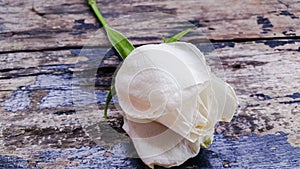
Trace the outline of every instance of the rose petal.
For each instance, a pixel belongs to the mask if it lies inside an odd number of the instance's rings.
[[[118,96],[119,103],[124,112],[124,129],[130,136],[141,159],[149,166],[153,168],[154,164],[169,167],[179,165],[189,158],[194,156],[200,151],[200,145],[207,145],[206,140],[212,140],[215,124],[222,119],[230,121],[237,106],[237,98],[233,90],[229,85],[213,75],[206,63],[203,54],[193,44],[179,42],[168,44],[146,45],[135,49],[126,59],[123,63],[117,74],[115,81],[116,92]]]
[[[200,149],[200,143],[204,141],[200,138],[194,143],[190,142],[184,138],[168,128],[161,124],[156,122],[144,123],[138,123],[125,119],[123,129],[129,134],[140,157],[146,165],[147,164],[150,168],[154,168],[154,165],[158,165],[162,166],[167,167],[177,166],[181,164],[187,159],[195,156],[199,153]]]
[[[213,90],[215,93],[215,98],[217,99],[217,103],[216,107],[218,108],[218,114],[220,114],[222,115],[220,120],[225,121],[231,121],[231,120],[236,109],[238,105],[238,100],[234,91],[230,85],[213,75],[212,76],[211,81]]]

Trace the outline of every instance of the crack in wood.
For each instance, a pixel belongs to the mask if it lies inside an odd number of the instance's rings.
[[[300,40],[300,36],[293,36],[291,37],[275,37],[257,38],[242,38],[224,39],[223,40],[217,39],[209,39],[210,42],[215,43],[223,42],[234,43],[240,43],[257,41],[259,42],[263,41],[276,40],[296,40],[296,41]],[[22,52],[26,53],[33,52],[44,52],[51,51],[70,50],[74,49],[93,48],[99,48],[99,46],[79,46],[75,45],[73,46],[71,45],[69,46],[58,47],[48,48],[35,49],[21,50],[4,51],[0,51],[0,54],[16,53],[20,53]],[[141,44],[137,45],[139,46],[143,45]],[[150,38],[153,39],[157,39],[155,38]],[[137,38],[140,39],[142,38]]]

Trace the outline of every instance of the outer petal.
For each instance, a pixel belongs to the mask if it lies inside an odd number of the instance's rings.
[[[177,92],[169,98],[168,102],[165,109],[166,113],[162,116],[156,119],[156,121],[164,125],[179,134],[186,139],[194,143],[201,134],[201,132],[196,128],[207,124],[207,119],[198,112],[197,106],[197,102],[198,96],[201,90],[202,90],[206,87],[206,83],[202,85],[197,85],[186,88]]]
[[[120,105],[124,112],[124,129],[132,139],[138,153],[142,160],[149,166],[153,168],[154,164],[169,167],[179,165],[191,157],[196,156],[200,149],[200,145],[207,139],[211,139],[214,131],[214,126],[218,120],[230,120],[237,106],[237,98],[232,88],[226,83],[217,78],[211,74],[210,69],[206,65],[203,54],[193,45],[188,43],[177,42],[177,43],[153,45],[147,45],[137,48],[126,58],[118,72],[115,80],[115,85]]]
[[[220,120],[229,122],[232,118],[236,109],[237,109],[238,104],[238,100],[236,95],[233,89],[230,85],[213,75],[212,76],[211,81],[213,90],[215,94],[215,97],[217,101],[217,105],[216,106],[218,109],[218,114],[221,114],[221,119],[218,120]]]
[[[181,42],[177,42],[175,43],[167,44],[169,49],[168,50],[172,51],[177,58],[186,65],[186,66],[189,70],[193,76],[195,84],[203,83],[208,80],[209,80],[210,70],[207,66],[206,63],[204,56],[196,46],[190,43]]]
[[[202,115],[198,113],[197,104],[197,97],[209,80],[209,72],[205,64],[203,56],[199,50],[196,51],[192,45],[187,43],[174,43],[172,44],[146,45],[138,48],[131,53],[124,62],[116,77],[116,90],[121,108],[123,109],[127,118],[134,121],[141,120],[145,122],[145,120],[154,120],[163,124],[176,132],[190,141],[195,142],[199,134],[197,127],[205,125],[207,121]]]
[[[211,76],[210,85],[201,92],[200,95],[198,102],[199,104],[199,109],[202,114],[208,119],[207,125],[203,128],[207,131],[209,131],[213,132],[213,129],[215,125],[218,121],[229,121],[231,120],[236,109],[238,105],[238,101],[234,91],[233,91],[232,87],[225,82],[215,76],[215,75],[211,74]]]
[[[117,74],[115,86],[116,86],[116,91],[119,98],[119,103],[122,108],[129,117],[140,119],[149,119],[153,120],[162,115],[162,110],[169,97],[183,88],[195,83],[194,78],[189,69],[185,64],[185,63],[175,57],[175,53],[169,52],[173,50],[164,45],[148,45],[137,48],[131,53],[123,63]],[[169,64],[171,60],[173,64]]]
[[[173,131],[164,126],[159,123],[154,122],[146,123],[138,123],[125,119],[123,129],[128,133],[132,140],[136,148],[137,152],[145,164],[147,164],[150,168],[154,168],[154,165],[158,165],[166,167],[178,166],[184,162],[189,158],[196,156],[200,150],[200,145],[203,141],[204,137],[199,137],[196,142],[192,143],[182,137]]]

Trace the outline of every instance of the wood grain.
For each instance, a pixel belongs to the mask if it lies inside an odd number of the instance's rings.
[[[122,32],[133,41],[134,44],[140,44],[157,42],[161,42],[162,35],[171,36],[176,32],[181,31],[188,21],[198,26],[198,30],[206,34],[207,37],[212,40],[239,40],[263,38],[286,38],[290,37],[294,38],[299,36],[300,14],[300,4],[295,0],[283,1],[279,0],[263,1],[242,1],[238,2],[233,0],[205,1],[198,1],[194,0],[184,1],[173,1],[169,0],[159,1],[129,1],[98,1],[98,4],[107,20],[116,29]],[[106,44],[104,36],[92,42],[90,38],[95,36],[95,33],[100,27],[86,4],[84,0],[72,0],[36,1],[32,0],[27,2],[17,1],[12,1],[2,2],[0,7],[1,15],[0,38],[1,42],[0,51],[5,52],[13,51],[36,50],[70,47],[79,47],[85,45],[85,42],[89,41],[91,45],[102,45]],[[161,23],[152,23],[148,15],[145,16],[144,12],[152,12],[168,14],[177,19],[167,20],[162,19]],[[128,31],[128,24],[132,25],[135,31]],[[155,31],[150,33],[148,28],[149,24]],[[128,19],[121,17],[132,15],[135,16]],[[192,39],[198,36],[192,35],[188,39]]]
[[[116,67],[121,62],[113,55],[103,60],[95,63],[97,52],[104,54],[105,49],[88,49],[83,53],[76,49],[66,50],[42,52],[34,52],[11,54],[1,54],[0,58],[5,58],[2,63],[13,59],[15,68],[9,64],[3,64],[1,67],[1,91],[6,101],[2,102],[1,106],[8,118],[2,122],[1,128],[4,128],[20,122],[15,119],[19,113],[23,117],[22,122],[25,126],[33,124],[42,127],[50,127],[54,125],[64,125],[66,119],[56,116],[54,112],[61,111],[78,110],[79,114],[73,113],[65,117],[71,118],[75,117],[79,120],[77,124],[84,125],[99,122],[102,111],[97,108],[92,111],[90,110],[104,103],[106,91],[110,84],[111,77]],[[216,49],[207,53],[207,58],[208,62],[218,56],[220,60],[211,63],[212,70],[217,69],[222,65],[222,76],[236,89],[241,105],[233,121],[228,124],[221,124],[228,129],[224,133],[228,136],[237,136],[243,134],[255,133],[257,134],[274,133],[277,131],[283,131],[290,134],[289,138],[292,144],[299,146],[298,138],[299,120],[299,107],[297,107],[299,100],[300,67],[299,64],[300,61],[298,49],[300,42],[293,40],[279,40],[275,41],[258,41],[238,43],[213,43]],[[15,107],[14,104],[26,103],[24,102],[25,95],[29,100],[26,106]],[[99,91],[96,95],[98,100],[97,104],[95,100],[87,98],[92,97],[94,90]],[[77,107],[76,102],[87,99],[84,105]],[[54,121],[48,124],[41,121],[51,118]],[[72,84],[79,85],[80,89],[72,88]],[[85,112],[81,112],[79,108],[88,108]],[[97,71],[102,72],[102,76],[97,77]],[[25,112],[31,112],[31,116],[27,116]],[[29,63],[31,64],[18,64],[19,62]],[[17,103],[10,103],[13,99]],[[100,63],[105,63],[102,67]],[[38,120],[32,123],[34,119]],[[47,113],[42,115],[39,113]],[[11,114],[11,111],[16,113]]]
[[[121,111],[111,103],[109,110],[109,120],[103,123],[103,104],[114,73],[121,62],[114,50],[108,50],[110,46],[103,31],[84,0],[22,1],[0,1],[0,162],[0,168],[57,168],[62,167],[85,168],[89,167],[100,168],[146,168],[139,159],[126,158],[119,147],[100,138],[113,131],[123,136]],[[163,35],[169,37],[193,24],[198,27],[181,40],[194,43],[204,52],[207,60],[213,70],[235,88],[241,104],[230,123],[219,123],[215,129],[216,137],[211,147],[202,150],[199,155],[183,164],[180,168],[292,168],[299,167],[300,127],[300,90],[300,35],[300,3],[296,0],[245,1],[225,0],[212,1],[196,0],[181,1],[177,0],[165,0],[161,1],[151,0],[98,0],[98,4],[111,26],[123,33],[137,46],[152,43],[160,43]],[[98,130],[97,125],[105,125],[109,131]],[[213,42],[213,48],[209,43],[208,39]]]

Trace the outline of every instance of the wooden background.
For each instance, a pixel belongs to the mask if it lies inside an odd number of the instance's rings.
[[[139,159],[129,158],[113,145],[109,147],[99,137],[104,138],[107,133],[100,124],[104,124],[102,115],[105,96],[115,69],[120,62],[112,50],[103,61],[97,60],[108,48],[107,41],[102,31],[97,31],[101,28],[84,0],[55,0],[51,1],[41,0],[16,1],[0,0],[0,152],[0,168],[146,168]],[[188,161],[179,168],[299,168],[300,164],[300,90],[300,0],[255,0],[251,1],[223,0],[206,1],[200,0],[159,0],[98,0],[98,5],[112,27],[124,33],[136,45],[151,43],[161,43],[161,35],[170,36],[187,25],[181,20],[185,20],[197,26],[196,32],[203,32],[213,44],[214,48],[206,53],[207,58],[213,55],[220,56],[220,61],[211,64],[216,68],[220,66],[224,68],[223,78],[235,88],[240,101],[240,105],[231,123],[221,123],[216,126],[216,136],[213,144],[207,149],[202,149],[198,156]],[[108,123],[114,131],[124,134],[120,127],[122,121],[117,109],[111,104]],[[152,22],[151,17],[145,20],[145,12],[165,13],[168,17],[160,23]],[[201,35],[190,33],[183,41],[195,42]],[[132,23],[132,18],[118,19],[133,14],[138,22]],[[96,48],[80,50],[86,45],[99,47]],[[95,129],[99,124],[101,131]]]

